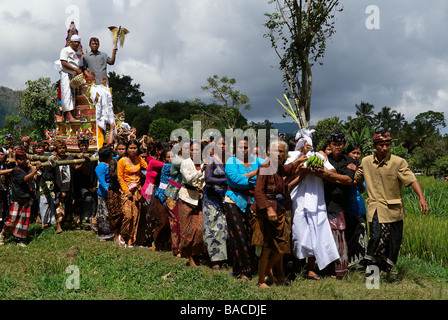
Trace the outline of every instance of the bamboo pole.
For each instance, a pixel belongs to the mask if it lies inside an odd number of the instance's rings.
[[[45,167],[49,167],[48,166],[54,167],[62,165],[80,164],[85,163],[94,162],[99,160],[99,157],[93,157],[89,158],[80,159],[62,160],[57,160],[55,161],[51,159],[41,164]],[[31,163],[32,165],[36,165],[39,161],[32,161]]]
[[[30,154],[26,154],[27,158],[35,161],[31,161],[31,165],[35,165],[41,162],[44,167],[48,166],[55,167],[61,165],[79,164],[84,163],[94,162],[99,160],[99,156],[94,156],[90,154],[83,154],[83,159],[60,160],[55,155],[47,156]],[[15,158],[8,158],[9,162],[15,162]],[[11,152],[10,156],[14,156],[14,152]],[[77,155],[80,153],[76,153],[73,155]]]

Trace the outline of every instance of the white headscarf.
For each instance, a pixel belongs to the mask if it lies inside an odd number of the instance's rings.
[[[297,151],[301,149],[305,144],[305,142],[309,145],[313,146],[312,145],[312,134],[316,131],[313,129],[311,130],[304,128],[300,130],[297,133],[295,138],[297,142],[296,144],[295,151]]]

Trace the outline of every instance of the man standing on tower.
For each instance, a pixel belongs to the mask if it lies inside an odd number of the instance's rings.
[[[70,45],[62,49],[60,53],[60,58],[61,64],[60,75],[61,79],[60,83],[61,93],[61,105],[63,114],[65,119],[71,122],[80,122],[74,118],[72,112],[75,108],[75,89],[70,87],[70,81],[76,76],[83,73],[83,62],[82,53],[78,50],[80,45],[81,37],[78,35],[73,35],[70,39]]]
[[[102,83],[103,78],[107,78],[107,65],[114,65],[117,51],[118,51],[118,47],[115,45],[113,50],[112,57],[110,57],[105,53],[98,50],[100,45],[98,38],[92,37],[89,42],[89,44],[91,51],[84,55],[84,68],[88,70],[89,73],[94,72],[95,76],[95,83],[98,85]]]

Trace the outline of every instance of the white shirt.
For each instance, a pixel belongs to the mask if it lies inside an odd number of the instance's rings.
[[[74,51],[70,46],[66,46],[68,47],[63,48],[60,53],[60,60],[62,60],[66,61],[72,66],[76,68],[81,68],[83,64],[83,60],[82,53],[78,51]],[[75,72],[62,66],[61,67],[62,71],[67,72],[65,73],[75,74]]]

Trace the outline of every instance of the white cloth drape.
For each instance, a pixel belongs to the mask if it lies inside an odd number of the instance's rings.
[[[297,186],[290,191],[292,202],[292,249],[294,254],[298,259],[302,259],[314,256],[320,270],[340,257],[338,251],[330,226],[327,216],[323,180],[309,173]],[[307,156],[317,155],[322,158],[327,169],[332,169],[334,168],[321,154],[313,152],[308,152]],[[290,163],[302,154],[300,151],[289,152],[290,156],[286,163]]]
[[[92,85],[90,90],[90,96],[91,100],[95,103],[96,113],[96,121],[98,126],[106,132],[106,124],[115,124],[115,118],[113,110],[112,97],[110,89],[102,85]],[[118,135],[117,134],[117,130],[115,127],[114,132],[114,136]],[[96,98],[98,93],[98,99]]]

